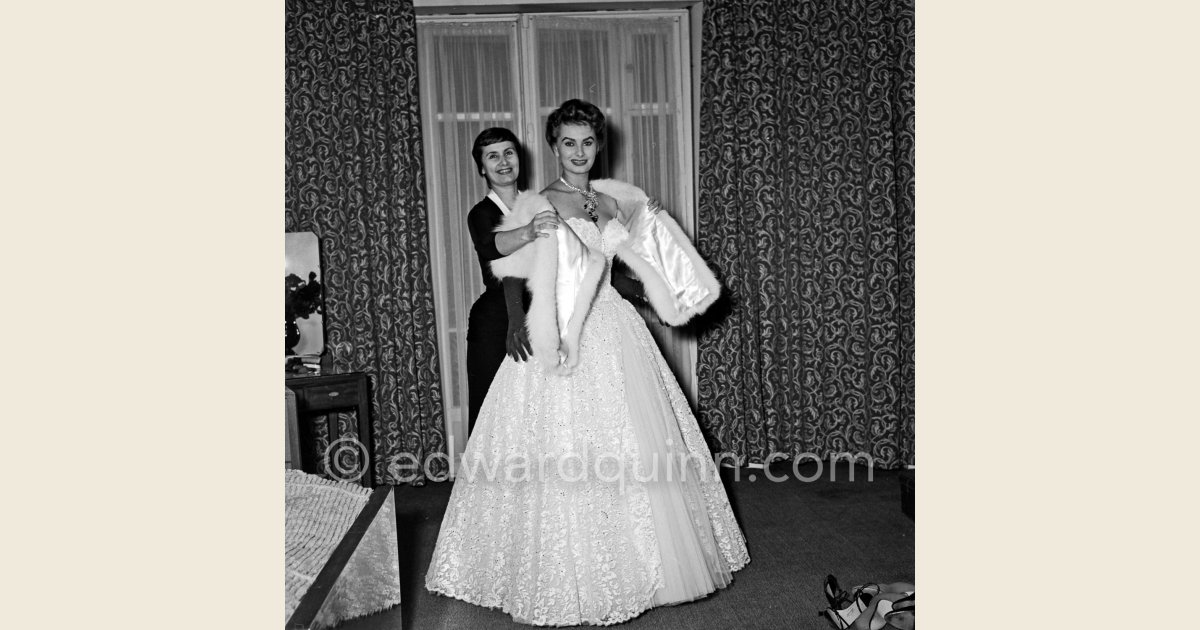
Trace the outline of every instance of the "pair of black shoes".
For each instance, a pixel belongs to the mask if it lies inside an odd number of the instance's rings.
[[[828,575],[825,580],[824,591],[829,607],[817,614],[827,618],[839,630],[849,628],[861,614],[869,608],[873,598],[880,593],[880,585],[869,583],[856,587],[850,591],[842,590],[834,576]],[[915,611],[915,592],[893,601],[881,600],[874,612],[874,617],[868,627],[878,629],[892,623],[899,628],[912,628]]]
[[[843,630],[847,628],[868,608],[873,597],[878,591],[878,587],[870,583],[847,591],[841,588],[836,578],[832,575],[827,575],[824,585],[824,593],[828,603],[828,608],[817,614],[827,618],[838,630]]]

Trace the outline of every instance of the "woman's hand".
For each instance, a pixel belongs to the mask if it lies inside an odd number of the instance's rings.
[[[546,210],[537,214],[525,227],[525,232],[524,237],[527,242],[531,242],[538,238],[549,237],[553,235],[553,231],[558,229],[560,219],[556,211],[550,210]]]
[[[526,329],[523,323],[514,324],[510,323],[506,337],[506,354],[517,361],[526,361],[532,354]]]

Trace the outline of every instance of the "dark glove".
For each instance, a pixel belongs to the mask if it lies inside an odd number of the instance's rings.
[[[524,361],[531,357],[532,353],[525,324],[525,314],[523,308],[524,281],[517,278],[507,277],[502,280],[508,318],[508,330],[506,336],[506,354],[518,361]]]
[[[532,353],[528,338],[528,334],[523,322],[514,324],[510,323],[506,338],[506,353],[516,361],[524,361],[531,357]]]

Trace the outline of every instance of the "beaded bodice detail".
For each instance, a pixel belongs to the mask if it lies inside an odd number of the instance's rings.
[[[577,217],[571,217],[566,220],[573,230],[587,246],[601,250],[609,261],[614,257],[617,247],[629,237],[629,233],[620,222],[614,219],[608,221],[602,231],[597,224],[586,219]]]
[[[584,218],[573,217],[566,219],[568,224],[584,244],[603,253],[606,259],[606,266],[597,295],[598,299],[605,299],[619,295],[611,285],[610,280],[613,259],[619,246],[629,237],[629,233],[617,219],[608,220],[602,231],[597,224]]]

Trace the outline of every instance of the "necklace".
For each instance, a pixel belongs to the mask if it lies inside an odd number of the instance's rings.
[[[573,191],[580,194],[585,198],[583,207],[592,222],[598,223],[598,214],[596,210],[598,202],[597,195],[595,191],[591,189],[590,182],[586,191],[576,187],[567,182],[561,175],[560,182]]]

